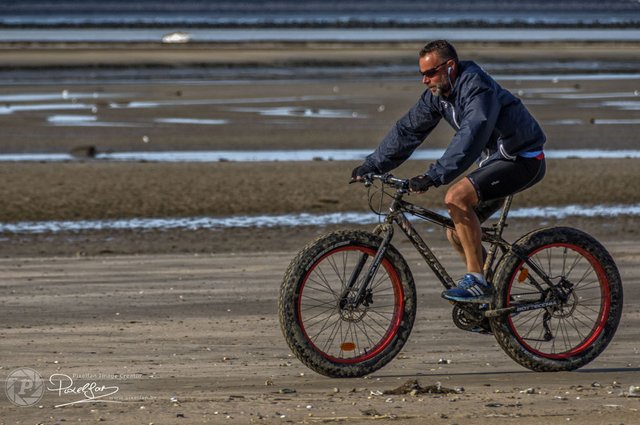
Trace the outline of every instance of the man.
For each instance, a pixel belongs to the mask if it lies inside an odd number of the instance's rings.
[[[451,183],[477,160],[479,167],[448,188],[444,201],[455,226],[455,231],[447,230],[447,236],[452,245],[463,257],[468,271],[456,287],[441,293],[445,299],[460,302],[487,303],[492,297],[492,288],[483,275],[483,248],[481,244],[481,223],[498,210],[504,197],[528,188],[542,179],[546,169],[543,148],[546,138],[541,128],[519,99],[503,88],[477,65],[470,61],[459,61],[454,47],[445,40],[437,40],[427,44],[419,53],[419,67],[423,83],[427,88],[418,101],[392,128],[374,152],[368,156],[363,164],[353,170],[352,181],[359,181],[368,173],[385,173],[402,164],[424,140],[442,118],[447,121],[457,132],[442,156],[423,174],[410,179],[410,192],[421,193],[430,188]]]

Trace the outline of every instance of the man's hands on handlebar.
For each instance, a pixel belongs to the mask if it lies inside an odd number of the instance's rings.
[[[419,175],[414,177],[409,180],[409,189],[411,192],[422,193],[427,191],[429,187],[434,186],[433,180],[427,175]]]
[[[365,162],[361,165],[357,167],[352,170],[351,180],[350,183],[359,182],[364,181],[364,176],[368,174],[374,173],[378,173],[379,171],[377,168]]]
[[[434,186],[432,179],[426,175],[418,175],[406,181],[406,188],[411,192],[418,193],[422,193],[427,191],[429,187]],[[361,165],[353,169],[351,179],[349,183],[362,182],[369,180],[367,177],[371,175],[379,173],[379,170],[366,162]]]

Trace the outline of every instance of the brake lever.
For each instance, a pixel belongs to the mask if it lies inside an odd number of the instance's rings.
[[[367,188],[373,185],[373,177],[375,173],[368,173],[364,175],[362,175],[365,187],[367,187]]]

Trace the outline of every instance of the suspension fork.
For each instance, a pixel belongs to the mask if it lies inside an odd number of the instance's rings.
[[[365,264],[370,255],[365,253],[361,254],[359,259],[349,278],[340,298],[340,308],[346,307],[348,302],[353,307],[358,307],[365,299],[367,289],[377,272],[390,243],[394,233],[392,224],[387,224],[377,227],[374,233],[378,234],[384,232],[383,240],[377,251],[367,272],[359,287],[355,298],[349,301],[348,296],[356,286],[359,277],[363,270]]]

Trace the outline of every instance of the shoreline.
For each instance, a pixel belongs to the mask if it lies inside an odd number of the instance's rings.
[[[297,252],[314,239],[331,231],[353,229],[372,232],[375,224],[360,225],[344,223],[321,226],[213,229],[119,230],[94,230],[90,231],[30,234],[14,234],[0,233],[0,258],[77,257],[126,256],[183,254],[199,255],[203,254],[214,255],[240,253],[245,254],[251,253]],[[571,217],[562,219],[544,218],[525,219],[517,218],[509,219],[504,236],[505,240],[512,242],[534,229],[562,226],[577,228],[590,234],[606,247],[613,244],[625,244],[635,248],[638,235],[638,217],[601,218]],[[416,230],[432,248],[449,252],[451,248],[441,227],[424,223],[416,223]],[[415,252],[414,248],[406,238],[398,232],[392,244],[403,252]]]
[[[0,67],[34,65],[32,73],[15,85],[5,79],[0,118],[4,152],[120,152],[355,149],[372,151],[391,125],[414,103],[423,89],[414,68],[419,43],[289,43],[174,45],[124,44],[52,44],[23,46],[0,44]],[[4,163],[0,169],[0,177],[10,183],[0,188],[4,204],[0,216],[2,222],[62,220],[259,215],[367,211],[366,192],[345,184],[357,161],[263,162],[246,163],[221,161],[208,163],[105,162],[81,159],[70,163]],[[597,66],[621,63],[632,67],[640,63],[640,43],[533,43],[456,43],[462,58],[478,61],[496,76],[513,63],[513,77],[499,82],[519,96],[545,128],[549,150],[599,149],[620,150],[637,149],[636,112],[626,104],[636,105],[637,79],[616,79]],[[323,228],[279,230],[246,229],[218,231],[89,232],[31,237],[3,235],[2,255],[34,255],[115,252],[187,252],[211,249],[206,245],[224,241],[217,249],[239,252],[259,246],[278,250],[283,235],[292,248]],[[549,170],[544,182],[516,200],[516,207],[613,204],[632,205],[640,203],[638,192],[630,182],[639,180],[638,159],[548,159]],[[539,80],[526,79],[529,62],[541,65],[556,61],[564,69],[575,71],[577,64],[596,63],[590,74],[610,76],[600,79],[561,78],[551,73]],[[591,230],[611,232],[611,237],[625,237],[637,227],[637,217],[607,219],[581,219]],[[453,132],[444,124],[435,129],[423,148],[442,149],[450,142]],[[409,161],[393,173],[400,178],[424,172],[431,159]],[[223,75],[245,79],[234,83],[209,79],[208,66],[225,70]],[[426,193],[423,203],[441,206],[444,190]],[[161,83],[139,70],[140,64],[161,64],[155,74]],[[376,73],[376,64],[401,65],[382,75]],[[59,66],[78,66],[76,74],[53,71]],[[344,72],[358,66],[366,75]],[[337,71],[332,74],[322,73],[333,66]]]
[[[40,42],[8,41],[0,42],[0,71],[39,71],[109,69],[184,69],[192,66],[194,74],[207,69],[238,69],[259,67],[264,69],[290,67],[296,69],[315,66],[343,68],[354,67],[389,66],[391,71],[403,76],[413,69],[421,41],[371,42],[337,41],[275,41],[261,40],[253,42],[193,42],[182,44],[164,44],[160,42],[74,42],[52,41]],[[610,41],[455,41],[460,57],[498,66],[506,64],[528,64],[537,69],[533,72],[570,73],[578,61],[599,63],[598,67],[585,72],[630,72],[640,67],[640,40],[616,42]],[[527,68],[521,67],[513,71],[517,74],[528,74]],[[553,69],[544,71],[548,63],[558,63]],[[399,66],[407,68],[393,70]]]
[[[368,212],[367,191],[363,186],[347,184],[351,170],[359,161],[315,161],[307,163],[283,162],[241,163],[237,162],[199,163],[99,163],[91,162],[63,163],[5,164],[0,169],[0,178],[13,184],[0,186],[0,197],[5,201],[0,213],[0,221],[7,223],[23,221],[124,219],[135,218],[222,217],[238,215],[357,212]],[[632,205],[640,203],[640,193],[629,183],[640,179],[639,159],[548,159],[547,174],[543,181],[516,198],[514,208],[576,205]],[[403,177],[416,175],[423,170],[427,161],[411,160],[394,171],[394,176]],[[445,189],[430,191],[412,201],[441,208]]]

